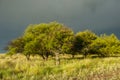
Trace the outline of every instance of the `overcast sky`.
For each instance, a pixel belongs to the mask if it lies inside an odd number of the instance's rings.
[[[0,50],[2,50],[7,43],[9,41],[15,38],[20,36],[23,32],[26,27],[30,24],[34,24],[45,23],[55,21],[62,23],[63,23],[77,32],[77,31],[81,31],[87,29],[89,29],[98,34],[105,33],[109,34],[114,33],[119,37],[120,37],[120,0],[0,0]]]

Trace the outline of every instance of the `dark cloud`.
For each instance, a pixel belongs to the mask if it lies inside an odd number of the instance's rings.
[[[79,31],[87,29],[90,29],[97,33],[109,33],[107,34],[113,33],[117,34],[119,36],[120,34],[118,33],[120,28],[120,4],[120,0],[0,0],[0,49],[4,48],[3,47],[8,41],[21,35],[26,27],[30,24],[33,24],[45,22],[57,21],[65,24],[70,27],[75,31]]]

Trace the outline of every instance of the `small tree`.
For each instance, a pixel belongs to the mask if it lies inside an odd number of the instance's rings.
[[[97,35],[91,31],[90,30],[86,30],[82,32],[78,32],[75,37],[74,49],[77,49],[74,51],[82,52],[82,53],[84,56],[85,58],[90,52],[91,54],[90,50],[91,52],[90,47],[90,43],[91,45],[94,41],[95,40],[97,39]]]
[[[100,56],[104,57],[105,56],[113,56],[120,53],[120,42],[118,38],[113,34],[112,34],[109,36],[105,34],[102,35],[98,38],[91,44],[91,48],[94,52],[95,53]]]
[[[25,42],[23,37],[18,37],[20,38],[17,38],[9,42],[8,47],[7,45],[6,50],[8,50],[8,53],[6,54],[12,55],[17,53],[21,53],[25,50],[24,49]]]

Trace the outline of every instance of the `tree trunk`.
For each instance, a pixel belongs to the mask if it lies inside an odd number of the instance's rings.
[[[74,58],[74,56],[76,55],[72,54],[72,58]]]
[[[3,80],[3,75],[4,74],[0,73],[0,79]]]
[[[50,52],[54,53],[55,57],[55,65],[58,65],[56,66],[60,65],[60,60],[59,55],[59,51],[53,51],[53,50]]]
[[[44,55],[42,54],[41,56],[43,59],[44,61],[46,59]]]
[[[89,49],[88,48],[87,46],[85,49],[84,47],[84,58],[86,58],[88,54]]]
[[[27,60],[30,60],[30,55],[26,55]]]
[[[51,53],[47,52],[46,55],[46,60],[48,60],[49,54]]]
[[[55,63],[56,65],[60,65],[60,61],[59,54],[58,52],[55,52],[55,58],[56,62]]]

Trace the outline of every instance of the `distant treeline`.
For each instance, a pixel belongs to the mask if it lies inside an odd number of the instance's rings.
[[[7,54],[11,55],[19,53],[22,54],[24,54],[27,58],[29,61],[30,55],[40,55],[42,58],[47,60],[50,55],[55,56],[56,60],[56,64],[59,64],[59,55],[62,54],[71,54],[74,58],[74,55],[79,54],[83,55],[85,57],[89,55],[97,55],[101,57],[108,56],[115,56],[119,54],[120,54],[120,40],[115,36],[117,35],[112,34],[110,35],[102,34],[99,36],[97,35],[93,32],[89,30],[81,31],[75,34],[74,34],[73,30],[66,26],[57,22],[52,22],[48,23],[34,24],[28,26],[25,30],[23,35],[9,42],[8,46],[5,48],[9,51],[8,52]]]

